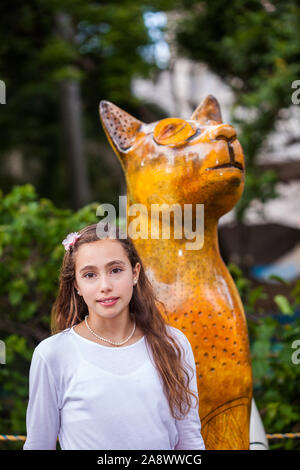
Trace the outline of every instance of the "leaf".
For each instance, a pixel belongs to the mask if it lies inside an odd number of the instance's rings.
[[[253,343],[252,348],[252,354],[256,356],[258,358],[266,358],[270,350],[270,342],[266,340],[265,341],[261,340],[257,340]]]
[[[264,287],[262,286],[258,286],[250,292],[248,300],[249,305],[253,308],[257,300],[260,299],[267,298],[267,294],[264,291]]]
[[[300,279],[298,279],[294,288],[291,292],[291,294],[294,298],[295,296],[295,304],[298,305],[300,304]]]
[[[274,298],[274,300],[278,306],[282,314],[292,316],[294,315],[294,312],[292,306],[291,306],[289,301],[285,296],[281,295],[276,295]]]
[[[254,377],[259,379],[264,378],[267,374],[269,367],[268,361],[266,360],[261,360],[253,359],[252,362],[253,373]]]
[[[279,276],[274,274],[272,274],[267,277],[270,279],[277,280],[279,282],[285,285],[289,285],[289,284],[286,280]]]

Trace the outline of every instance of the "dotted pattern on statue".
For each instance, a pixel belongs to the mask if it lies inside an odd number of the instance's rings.
[[[126,150],[132,146],[133,142],[138,131],[142,124],[140,121],[131,116],[127,113],[116,106],[111,104],[101,100],[100,106],[102,118],[111,136],[113,136],[114,143],[122,150]]]

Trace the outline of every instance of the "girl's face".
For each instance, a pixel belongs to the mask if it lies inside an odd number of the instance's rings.
[[[118,240],[105,239],[83,244],[78,248],[75,259],[75,286],[87,305],[90,315],[96,314],[103,318],[113,318],[122,314],[126,315],[129,314],[129,303],[132,297],[134,280],[137,280],[140,268],[139,262],[133,270],[123,246]],[[110,297],[116,297],[119,299],[112,305],[103,305],[100,300]]]

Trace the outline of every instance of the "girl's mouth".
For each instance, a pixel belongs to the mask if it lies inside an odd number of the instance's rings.
[[[116,299],[113,299],[105,301],[96,301],[99,303],[104,306],[108,307],[113,305],[117,302],[119,298],[114,298]]]

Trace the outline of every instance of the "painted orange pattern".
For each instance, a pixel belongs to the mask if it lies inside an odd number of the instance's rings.
[[[184,332],[192,346],[196,363],[199,398],[199,413],[202,425],[202,434],[207,449],[249,449],[249,431],[252,391],[252,373],[248,332],[243,306],[235,284],[219,252],[218,237],[218,220],[235,206],[243,193],[245,177],[245,162],[242,148],[237,138],[235,129],[230,125],[223,123],[218,101],[210,94],[200,104],[189,120],[170,118],[148,124],[143,123],[110,102],[100,101],[100,118],[108,139],[120,161],[126,177],[128,227],[138,221],[141,237],[133,241],[144,263],[148,277],[153,285],[158,298],[165,304],[168,322]],[[171,213],[170,234],[165,239],[160,235],[154,238],[150,218],[153,207],[161,207],[160,230],[163,217],[168,218],[173,204],[184,214],[184,205],[191,204],[193,209],[192,229],[196,230],[196,204],[204,204],[204,237],[197,249],[183,229],[179,237],[175,237],[175,217]],[[131,204],[142,204],[140,213],[131,213]]]

